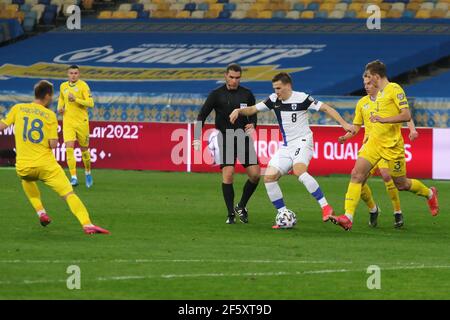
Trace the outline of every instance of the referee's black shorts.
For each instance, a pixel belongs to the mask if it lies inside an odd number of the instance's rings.
[[[221,169],[227,166],[235,166],[237,158],[244,168],[254,165],[258,165],[258,161],[254,146],[254,141],[249,135],[245,134],[243,130],[238,130],[233,133],[230,132],[226,133],[219,133],[217,137],[218,141],[219,151],[220,167]]]

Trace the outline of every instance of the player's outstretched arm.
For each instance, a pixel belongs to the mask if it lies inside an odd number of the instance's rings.
[[[333,108],[327,104],[323,103],[320,107],[320,111],[324,112],[329,116],[332,118],[342,126],[345,130],[354,134],[355,134],[355,128],[344,120],[340,114]]]
[[[347,132],[344,136],[340,136],[338,139],[339,143],[343,143],[357,135],[357,134],[360,130],[361,129],[361,125],[356,125],[354,124],[353,126],[355,130],[354,132]]]
[[[230,118],[230,122],[234,124],[238,117],[241,116],[251,116],[259,112],[258,111],[258,110],[255,105],[253,106],[242,108],[238,108],[234,110],[233,111],[230,115],[229,118]]]
[[[400,110],[400,114],[395,116],[383,118],[378,115],[374,115],[370,117],[370,121],[376,123],[376,122],[383,123],[400,123],[407,122],[411,120],[411,114],[409,108],[405,108]]]

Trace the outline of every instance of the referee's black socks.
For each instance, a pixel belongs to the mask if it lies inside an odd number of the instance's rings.
[[[248,179],[245,185],[244,184],[243,192],[239,205],[241,208],[245,208],[250,198],[256,189],[258,185],[258,183],[253,183]]]
[[[228,184],[222,183],[222,189],[225,202],[227,207],[229,217],[231,215],[234,215],[234,191],[233,184]]]

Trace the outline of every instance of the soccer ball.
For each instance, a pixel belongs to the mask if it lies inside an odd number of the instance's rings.
[[[297,222],[296,214],[292,211],[288,209],[285,209],[277,214],[275,222],[278,227],[281,228],[288,229],[293,227]]]

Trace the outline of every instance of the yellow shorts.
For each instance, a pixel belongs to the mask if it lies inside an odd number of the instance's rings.
[[[369,138],[367,142],[362,146],[358,154],[358,156],[363,158],[369,161],[374,167],[378,164],[385,167],[389,168],[391,176],[395,177],[406,176],[406,164],[404,146],[403,142],[399,143],[393,147],[389,148],[383,147],[374,139]],[[386,162],[379,162],[383,160]]]
[[[381,159],[372,169],[369,174],[372,176],[375,175],[376,171],[380,169],[389,169],[389,163],[385,159]]]
[[[63,124],[63,134],[64,142],[74,141],[78,141],[79,145],[82,147],[88,147],[89,145],[89,122],[87,121],[81,124]]]
[[[73,191],[73,188],[63,170],[59,164],[55,162],[55,164],[37,167],[16,168],[17,174],[21,179],[28,181],[42,181],[56,192],[59,196],[64,196]]]

